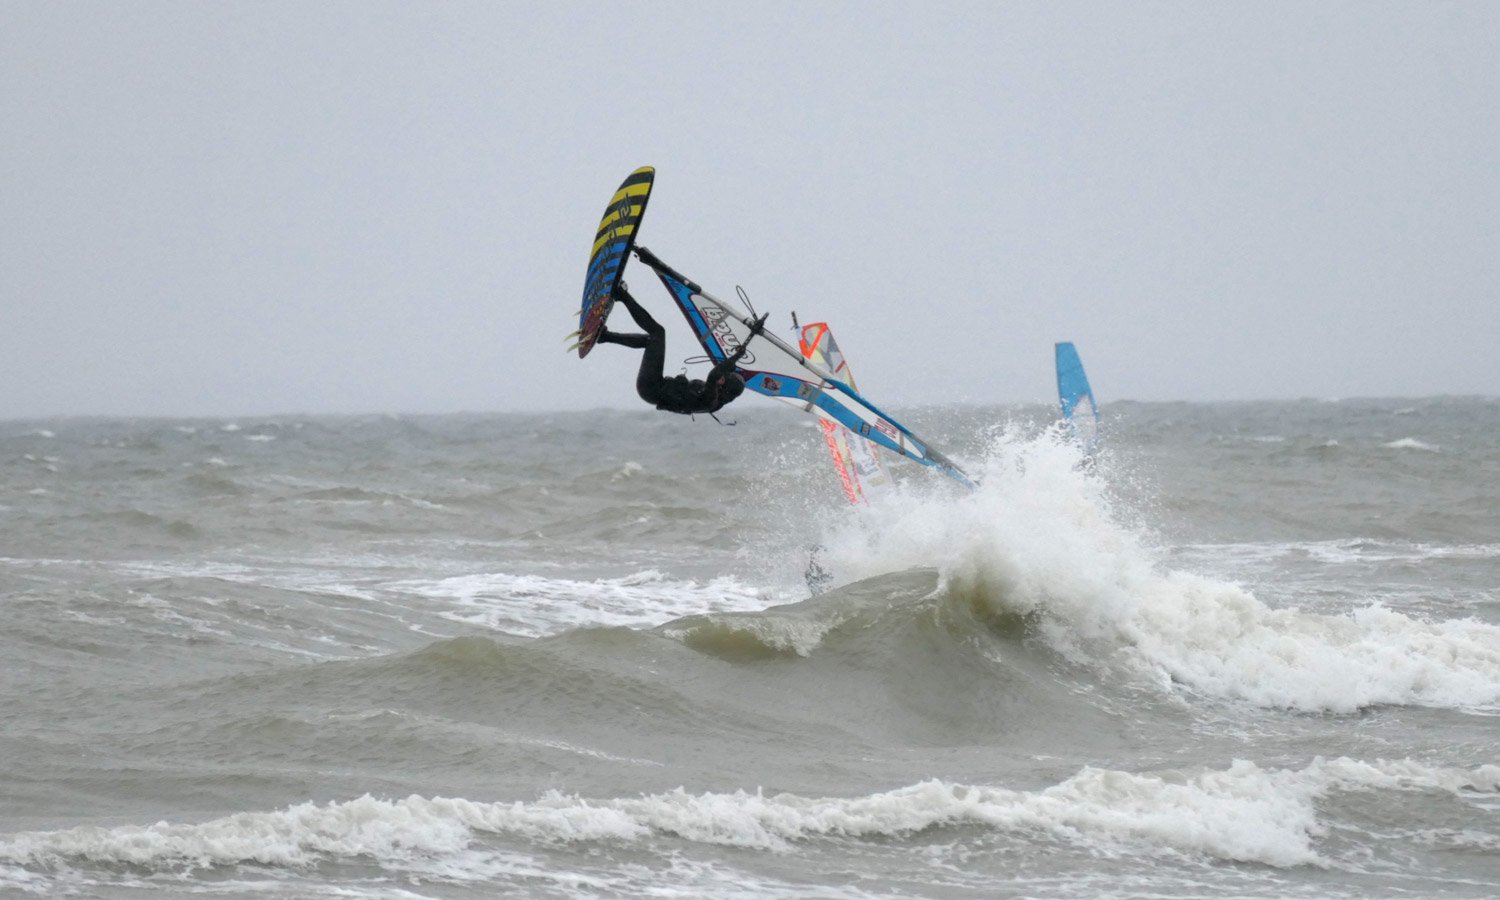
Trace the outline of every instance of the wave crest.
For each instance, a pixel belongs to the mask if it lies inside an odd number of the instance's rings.
[[[1109,491],[1107,459],[1091,466],[1053,432],[1034,439],[1000,435],[984,464],[981,489],[962,498],[904,493],[824,541],[838,570],[858,572],[889,565],[938,567],[946,591],[972,600],[1001,621],[1028,622],[1057,650],[1096,667],[1124,660],[1163,685],[1181,685],[1212,696],[1305,711],[1349,712],[1380,703],[1487,710],[1500,705],[1500,628],[1470,619],[1427,623],[1376,604],[1333,615],[1270,607],[1243,586],[1166,567],[1146,528],[1125,524]]]
[[[1332,864],[1317,845],[1324,832],[1317,801],[1333,792],[1500,792],[1500,766],[1440,769],[1406,761],[1317,759],[1301,770],[1264,769],[1241,760],[1222,770],[1142,774],[1088,767],[1054,786],[1032,791],[928,781],[860,797],[814,797],[757,791],[694,794],[682,789],[630,798],[586,799],[551,790],[533,802],[478,802],[457,798],[358,799],[321,805],[307,802],[275,813],[242,813],[200,824],[168,824],[23,833],[0,838],[0,860],[27,866],[56,866],[68,860],[137,865],[154,869],[253,863],[304,868],[326,858],[370,857],[395,868],[423,857],[453,856],[470,850],[477,833],[509,834],[537,842],[638,841],[664,834],[692,842],[775,852],[787,850],[795,842],[827,838],[865,839],[903,836],[935,828],[976,825],[997,833],[1019,833],[1029,841],[1038,833],[1097,852],[1120,844],[1281,867]]]

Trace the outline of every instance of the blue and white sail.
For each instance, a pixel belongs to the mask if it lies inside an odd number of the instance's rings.
[[[1060,342],[1055,344],[1055,362],[1059,398],[1062,416],[1071,426],[1074,436],[1086,453],[1091,454],[1097,449],[1099,437],[1099,415],[1097,405],[1078,352],[1072,342]]]
[[[726,359],[744,344],[749,347],[736,366],[750,390],[772,397],[848,429],[853,434],[907,458],[933,468],[972,489],[976,484],[952,461],[860,395],[853,388],[773,334],[763,331],[751,337],[752,320],[746,312],[709,294],[665,264],[645,247],[636,247],[636,256],[655,271],[679,305],[701,344],[715,362]]]

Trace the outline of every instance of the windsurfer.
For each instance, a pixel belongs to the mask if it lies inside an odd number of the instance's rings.
[[[705,379],[689,379],[685,374],[666,379],[663,374],[665,362],[665,330],[630,294],[622,281],[615,292],[615,299],[624,304],[644,334],[618,333],[603,329],[596,343],[611,343],[644,350],[636,384],[639,397],[660,410],[683,414],[714,413],[741,395],[745,388],[745,381],[734,369],[747,350],[749,338],[733,353],[712,368]],[[753,323],[750,338],[763,331],[765,315]]]

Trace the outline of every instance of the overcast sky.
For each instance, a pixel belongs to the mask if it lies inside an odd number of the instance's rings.
[[[1500,393],[1500,3],[960,3],[926,2],[45,3],[0,0],[0,417],[94,414],[219,415],[633,407],[636,351],[604,346],[584,361],[566,353],[596,223],[616,185],[638,165],[658,168],[641,242],[721,298],[742,286],[785,334],[790,312],[830,321],[865,392],[879,405],[1053,401],[1052,342],[1076,341],[1101,402]],[[698,349],[661,285],[637,262],[626,277],[669,330],[669,374]]]

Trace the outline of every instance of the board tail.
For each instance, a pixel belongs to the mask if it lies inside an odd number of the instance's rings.
[[[1055,363],[1060,406],[1063,418],[1070,424],[1075,438],[1088,454],[1095,453],[1099,439],[1099,415],[1096,402],[1077,350],[1071,342],[1060,342],[1055,345]]]

